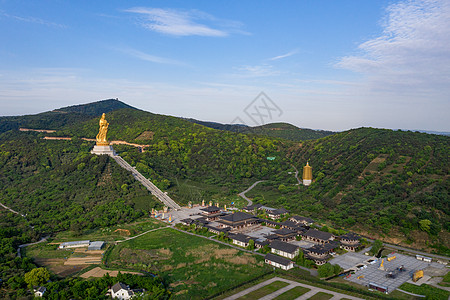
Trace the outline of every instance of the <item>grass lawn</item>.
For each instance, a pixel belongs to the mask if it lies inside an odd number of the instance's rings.
[[[158,220],[151,218],[144,218],[132,223],[128,224],[120,224],[112,227],[102,228],[93,229],[84,231],[81,235],[76,235],[71,231],[66,231],[58,233],[53,239],[52,237],[52,242],[61,242],[81,240],[92,240],[90,241],[100,240],[110,242],[118,240],[122,240],[129,235],[130,236],[134,236],[140,233],[153,229],[161,227],[167,226],[167,224]]]
[[[288,300],[295,299],[300,296],[306,293],[311,290],[308,288],[303,287],[299,286],[297,286],[292,289],[291,289],[276,297],[275,300]]]
[[[449,299],[450,293],[450,292],[425,284],[418,286],[409,283],[405,283],[399,287],[401,289],[415,294],[424,295],[429,299],[441,299],[445,300]]]
[[[44,242],[26,247],[21,249],[23,255],[28,257],[35,258],[42,258],[47,259],[62,258],[69,257],[75,249],[58,249],[58,245],[54,244],[49,244]]]
[[[319,292],[317,293],[308,299],[315,300],[327,300],[332,298],[333,296],[334,295],[323,292]]]
[[[210,296],[268,272],[270,268],[264,264],[263,257],[254,255],[216,243],[207,239],[189,235],[170,228],[151,232],[132,240],[120,243],[112,248],[106,255],[107,268],[124,268],[137,271],[147,271],[160,275],[172,291],[176,299],[201,299]]]
[[[242,300],[249,300],[258,299],[265,296],[270,294],[290,284],[282,281],[275,281],[271,283],[254,291],[247,294],[237,299]]]

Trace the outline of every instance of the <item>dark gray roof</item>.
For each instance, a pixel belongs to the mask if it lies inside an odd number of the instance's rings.
[[[180,220],[181,223],[191,224],[195,221],[194,220],[190,218],[188,218]]]
[[[282,208],[274,210],[268,212],[269,215],[280,215],[288,213],[288,211],[286,209]]]
[[[127,290],[129,290],[129,287],[126,285],[120,282],[117,282],[116,284],[111,287],[113,288],[111,288],[114,293],[116,293],[120,290],[122,289]]]
[[[206,212],[210,212],[221,211],[219,210],[221,209],[216,206],[211,206],[207,207],[199,210]]]
[[[255,239],[255,244],[263,246],[268,245],[270,242],[267,240],[262,241],[256,240]]]
[[[290,260],[286,258],[280,257],[280,256],[269,253],[265,255],[265,259],[278,263],[282,265],[287,266],[291,263],[291,260]]]
[[[223,232],[225,233],[231,230],[231,228],[230,227],[220,228],[208,225],[205,226],[205,227],[211,230],[217,231],[219,232]]]
[[[41,286],[35,291],[38,292],[44,293],[46,291],[46,287],[42,286]]]
[[[330,233],[321,231],[314,229],[309,229],[308,231],[303,234],[303,235],[313,237],[322,240],[329,240],[333,235]]]
[[[361,238],[360,236],[354,233],[350,232],[349,232],[345,234],[340,236],[341,239],[352,240],[358,240],[358,242]]]
[[[267,235],[266,238],[266,239],[271,240],[279,239],[279,236],[275,234],[269,234],[271,235]]]
[[[254,216],[246,213],[240,212],[236,212],[232,214],[231,214],[221,217],[221,221],[222,220],[233,222],[237,222],[252,219],[258,219]]]
[[[289,220],[285,220],[287,221],[284,221],[278,224],[282,225],[280,226],[293,227],[298,227],[299,225],[295,222]]]
[[[290,229],[286,228],[283,228],[281,229],[276,230],[272,233],[279,235],[289,235],[296,234],[296,232]]]
[[[282,251],[288,253],[294,253],[299,247],[299,246],[276,240],[275,240],[270,243],[269,247],[274,249]]]
[[[321,254],[326,253],[338,247],[339,246],[335,243],[325,243],[327,244],[319,245],[315,245],[305,250],[316,253]]]
[[[248,243],[250,239],[252,239],[251,237],[243,234],[238,233],[236,234],[229,234],[229,236],[227,236],[233,240],[236,240],[241,242]]]
[[[246,207],[243,208],[248,211],[252,211],[256,209],[260,209],[258,208],[262,207],[262,204],[252,204],[254,205],[250,205]]]

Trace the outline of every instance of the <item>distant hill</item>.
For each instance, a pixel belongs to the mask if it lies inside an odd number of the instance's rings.
[[[52,111],[54,112],[77,113],[85,114],[91,116],[98,116],[104,113],[108,113],[119,109],[126,108],[137,109],[133,107],[116,99],[106,99],[108,100],[103,100],[91,103],[79,105],[65,107],[58,109]]]
[[[308,129],[304,128],[299,128],[291,124],[285,123],[272,123],[256,127],[252,127],[250,130],[251,133],[273,137],[282,138],[293,141],[301,141],[306,140],[317,139],[325,137],[330,135],[335,134],[335,132],[329,131]]]
[[[316,130],[303,128],[299,128],[289,123],[272,123],[254,127],[241,124],[223,124],[215,122],[202,121],[193,119],[185,119],[191,122],[215,129],[248,134],[253,134],[277,138],[281,138],[293,141],[299,141],[322,138],[323,137],[336,133],[331,131]]]
[[[100,116],[103,112],[107,113],[122,108],[128,108],[135,109],[135,108],[115,99],[109,99],[91,103],[60,108],[55,110],[34,115],[0,117],[0,133],[5,132],[9,130],[21,128],[22,127],[36,129],[58,129],[71,124],[83,122],[92,119],[93,116]]]

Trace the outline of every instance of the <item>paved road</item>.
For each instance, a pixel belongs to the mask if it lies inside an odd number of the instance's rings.
[[[288,283],[289,285],[278,290],[270,294],[263,297],[259,298],[259,300],[270,300],[295,287],[298,286],[304,287],[310,289],[310,291],[295,299],[297,300],[308,299],[312,296],[319,292],[323,292],[334,296],[330,299],[339,299],[343,298],[355,300],[359,299],[363,299],[333,291],[327,290],[313,286],[278,277],[275,277],[270,279],[231,296],[224,299],[225,300],[234,300],[239,298],[271,283],[275,281],[282,281]]]
[[[46,236],[42,238],[38,241],[36,242],[30,243],[19,245],[18,249],[17,250],[17,256],[20,257],[21,257],[21,251],[20,249],[24,247],[41,243],[45,241],[47,241],[47,239],[51,236],[49,235]]]
[[[0,206],[1,206],[6,209],[25,218],[25,215],[22,214],[12,209],[1,203],[0,202]]]
[[[302,186],[302,182],[298,177],[299,172],[297,168],[293,165],[292,166],[295,170],[295,177],[297,180],[299,185],[299,189],[301,184]]]
[[[437,258],[445,260],[450,260],[450,257],[443,256],[435,254],[432,254],[408,248],[390,244],[386,243],[383,243],[385,247],[392,248],[392,249],[401,250],[411,253],[422,255],[424,256]]]
[[[411,295],[417,297],[425,298],[426,297],[425,295],[421,295],[408,292],[398,288],[395,290],[397,290],[406,294]]]
[[[238,194],[239,196],[243,198],[248,202],[248,206],[252,205],[253,204],[252,200],[251,200],[245,196],[245,193],[249,192],[252,189],[258,184],[264,181],[265,180],[261,180],[259,181],[258,181],[251,185],[249,188],[242,192]]]

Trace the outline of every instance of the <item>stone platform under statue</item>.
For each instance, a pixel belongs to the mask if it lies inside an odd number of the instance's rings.
[[[116,154],[112,146],[110,145],[95,145],[93,149],[91,152],[92,154],[101,155],[106,155],[115,156]]]

